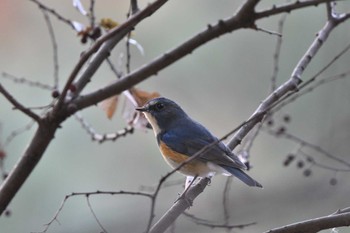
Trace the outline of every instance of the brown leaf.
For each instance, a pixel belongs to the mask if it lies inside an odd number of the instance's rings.
[[[139,129],[147,129],[147,128],[149,124],[147,120],[144,116],[144,115],[139,112],[135,110],[135,103],[134,103],[127,98],[125,101],[124,106],[122,113],[124,119],[130,124]],[[150,93],[137,88],[133,88],[129,90],[132,95],[134,98],[138,106],[142,106],[151,99],[161,96],[158,92],[154,92]]]
[[[139,106],[143,106],[145,103],[154,98],[160,97],[160,94],[157,92],[147,92],[137,88],[134,88],[130,90],[130,91],[134,97]]]
[[[116,95],[104,100],[101,102],[100,103],[101,108],[104,110],[108,119],[111,119],[115,113],[117,108],[118,98],[120,96]]]

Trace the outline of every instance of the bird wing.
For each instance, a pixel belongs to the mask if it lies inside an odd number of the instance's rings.
[[[201,155],[199,155],[198,159],[204,162],[211,162],[216,164],[221,165],[232,167],[240,169],[246,169],[246,166],[240,161],[238,157],[231,152],[230,149],[221,142],[214,136],[203,126],[196,122],[192,122],[192,124],[186,124],[185,127],[176,127],[172,130],[163,133],[159,135],[159,139],[165,143],[169,147],[173,150],[179,153],[184,154],[188,156],[192,156],[205,147],[213,143],[217,143],[211,146]],[[186,129],[184,130],[178,130],[180,129]]]

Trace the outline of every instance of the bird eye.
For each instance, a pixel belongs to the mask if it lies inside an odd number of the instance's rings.
[[[162,110],[164,108],[164,104],[162,103],[157,103],[155,106],[157,110]]]

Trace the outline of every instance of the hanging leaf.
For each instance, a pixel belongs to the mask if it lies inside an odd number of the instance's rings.
[[[102,18],[100,22],[101,27],[105,28],[107,30],[113,29],[113,28],[118,26],[119,25],[118,22],[115,21],[109,18]]]
[[[129,43],[135,46],[136,46],[136,47],[140,52],[144,57],[144,50],[142,46],[140,45],[142,44],[140,44],[135,40],[131,38],[128,39],[128,43]]]
[[[150,126],[147,120],[143,114],[135,110],[135,107],[144,105],[147,102],[151,99],[161,96],[158,92],[154,92],[150,93],[137,88],[133,88],[128,91],[123,93],[127,98],[126,98],[123,109],[122,114],[123,118],[128,122],[128,124],[132,125],[136,128],[141,129],[145,129],[150,128]]]
[[[85,30],[85,25],[82,24],[76,21],[72,21],[72,23],[74,27],[75,31],[76,30],[79,34],[80,32]]]
[[[141,106],[148,102],[150,100],[154,98],[160,97],[160,94],[157,92],[147,92],[137,88],[132,88],[134,89],[130,90],[136,101],[139,107],[140,106]]]
[[[113,96],[103,101],[99,104],[106,114],[106,115],[108,119],[112,119],[117,109],[118,98],[119,96],[117,95],[115,96]]]
[[[84,8],[80,0],[73,0],[73,5],[82,15],[86,16],[88,14],[86,10]]]

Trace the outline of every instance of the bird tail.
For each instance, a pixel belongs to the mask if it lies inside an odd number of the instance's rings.
[[[225,166],[222,166],[225,170],[229,172],[236,177],[249,186],[258,187],[262,188],[263,186],[258,182],[251,177],[243,171],[237,168]]]

